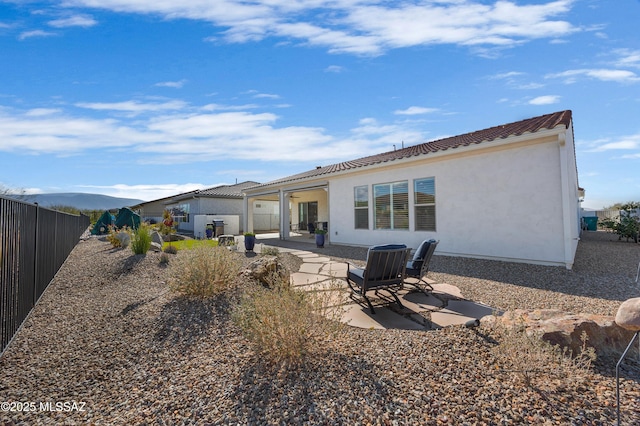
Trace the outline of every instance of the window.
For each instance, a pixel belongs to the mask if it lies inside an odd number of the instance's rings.
[[[415,231],[436,231],[435,198],[435,178],[414,179],[414,192],[415,214]]]
[[[373,185],[375,211],[374,209],[374,215],[375,229],[409,229],[408,188],[408,181],[403,181],[386,184]]]
[[[355,229],[369,229],[369,223],[368,219],[369,215],[368,196],[368,186],[358,186],[354,188],[354,197],[355,219]]]
[[[175,206],[170,209],[173,219],[177,222],[189,222],[189,218],[190,204],[186,203],[187,204],[182,204]]]

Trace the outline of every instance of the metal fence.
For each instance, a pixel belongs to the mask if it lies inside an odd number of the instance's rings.
[[[89,216],[77,216],[51,210],[27,203],[0,196],[0,354],[4,351],[8,344],[55,275],[77,243],[80,237],[90,224]]]

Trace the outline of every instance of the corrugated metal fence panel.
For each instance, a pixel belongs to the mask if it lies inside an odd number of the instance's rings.
[[[10,199],[0,196],[0,353],[3,352],[35,304],[77,243],[79,238],[89,225],[89,217],[84,215],[76,216],[41,208],[36,205]]]

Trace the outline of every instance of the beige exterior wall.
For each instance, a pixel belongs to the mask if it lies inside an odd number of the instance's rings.
[[[387,243],[403,243],[415,248],[424,240],[432,238],[439,240],[438,254],[572,266],[579,229],[575,160],[568,161],[574,154],[561,157],[560,148],[573,149],[568,142],[561,148],[557,138],[548,138],[543,142],[526,142],[515,148],[505,146],[499,149],[479,150],[475,152],[463,152],[413,163],[397,164],[366,173],[345,175],[331,179],[329,186],[331,217],[330,230],[332,243],[368,245]],[[374,230],[372,184],[395,182],[409,181],[409,230]],[[436,189],[436,232],[415,232],[413,179],[434,177]],[[354,230],[354,186],[367,185],[369,189],[369,230]],[[564,209],[572,211],[565,220]]]
[[[403,243],[415,249],[425,239],[435,238],[440,241],[435,254],[482,258],[572,267],[580,231],[579,221],[580,205],[572,130],[559,127],[490,142],[461,147],[317,177],[262,189],[273,194],[295,195],[291,200],[291,223],[298,223],[298,202],[319,201],[319,221],[329,221],[329,238],[332,244],[368,246],[387,243]],[[407,180],[409,191],[409,230],[374,230],[373,185]],[[415,179],[435,177],[436,205],[436,232],[416,231],[413,187]],[[369,229],[355,229],[354,189],[357,185],[369,188]],[[281,238],[287,238],[286,233],[281,233]]]

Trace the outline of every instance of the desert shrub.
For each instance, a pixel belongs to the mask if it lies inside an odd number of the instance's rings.
[[[547,383],[551,380],[557,379],[578,381],[588,373],[592,363],[597,358],[594,348],[586,346],[587,338],[585,331],[581,334],[582,344],[580,352],[573,355],[568,348],[562,348],[557,345],[553,345],[542,339],[540,333],[526,332],[524,325],[505,326],[498,320],[494,322],[492,331],[497,336],[499,344],[494,348],[498,363],[497,368],[505,372],[517,373],[527,386]]]
[[[109,232],[106,237],[107,241],[111,243],[114,248],[124,248],[128,246],[131,240],[131,232],[127,226],[119,230],[112,226],[109,227]]]
[[[166,246],[163,251],[167,254],[177,254],[178,250],[179,249],[175,246],[170,244]]]
[[[279,256],[280,252],[279,252],[278,248],[274,247],[263,247],[261,251],[261,255]]]
[[[144,254],[150,249],[152,240],[148,224],[142,223],[133,233],[131,244],[131,248],[135,254]]]
[[[198,246],[191,250],[183,250],[170,264],[169,283],[172,290],[180,294],[202,298],[212,297],[221,294],[235,286],[239,269],[239,261],[230,251],[223,247]]]
[[[323,291],[309,292],[291,289],[286,281],[280,284],[271,289],[256,286],[247,290],[232,312],[232,319],[249,341],[263,362],[288,366],[296,366],[302,363],[307,355],[328,347],[344,329],[344,324],[339,321],[343,308],[335,306],[335,291]]]
[[[166,265],[168,264],[170,260],[169,256],[166,252],[162,252],[164,253],[161,253],[159,261],[160,265]]]

